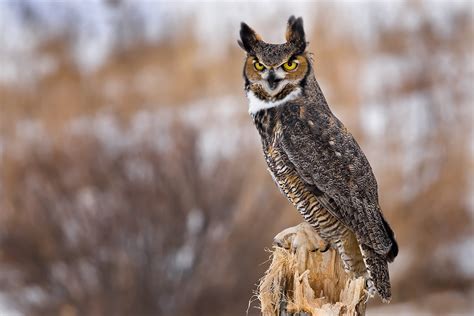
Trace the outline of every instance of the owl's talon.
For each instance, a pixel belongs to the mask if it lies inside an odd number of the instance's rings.
[[[281,240],[275,239],[273,241],[273,245],[277,247],[283,248],[283,244]]]
[[[277,236],[273,239],[273,245],[276,247],[282,248],[288,250],[291,248],[291,244],[288,240],[284,238],[279,238],[281,237]]]
[[[320,249],[320,252],[323,253],[329,250],[330,246],[329,242],[328,245],[327,243],[324,249]]]

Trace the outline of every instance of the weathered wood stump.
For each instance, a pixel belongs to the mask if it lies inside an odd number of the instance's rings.
[[[289,228],[281,232],[275,237],[271,264],[264,276],[260,281],[258,289],[258,295],[261,305],[262,316],[281,316],[298,315],[302,316],[351,315],[364,315],[367,301],[367,293],[365,289],[365,280],[361,277],[357,278],[344,271],[340,257],[334,249],[325,247],[324,243],[311,226],[305,222],[293,227]]]

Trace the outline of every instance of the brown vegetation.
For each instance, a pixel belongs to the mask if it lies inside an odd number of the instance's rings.
[[[85,74],[72,60],[68,39],[62,37],[50,39],[35,51],[36,56],[47,56],[56,62],[54,70],[32,84],[0,84],[0,291],[14,307],[28,315],[242,315],[247,308],[258,279],[268,266],[264,248],[269,246],[275,233],[300,221],[298,214],[283,198],[266,172],[255,132],[246,115],[246,101],[242,93],[241,70],[242,54],[235,43],[235,33],[225,45],[233,48],[218,61],[226,70],[203,61],[197,50],[200,43],[189,34],[170,42],[138,43],[118,48],[97,70]],[[472,212],[468,199],[472,191],[472,149],[468,149],[472,130],[472,95],[461,88],[473,80],[464,63],[472,53],[472,15],[467,14],[450,18],[451,36],[441,34],[422,8],[414,9],[422,26],[412,29],[378,27],[374,48],[360,47],[357,36],[349,32],[331,33],[343,20],[333,7],[315,12],[310,49],[315,52],[316,72],[331,106],[360,142],[374,168],[378,180],[382,207],[400,242],[400,255],[392,266],[393,304],[419,302],[429,295],[449,291],[464,297],[473,291],[473,278],[460,269],[456,252],[445,252],[473,237]],[[405,61],[397,68],[402,74],[400,83],[379,73],[376,95],[365,96],[360,87],[365,64],[382,55]],[[404,112],[402,106],[414,93],[428,105],[419,120],[422,137],[407,142],[406,121],[421,112]],[[386,123],[383,131],[374,141],[364,130],[365,103],[377,103]],[[220,120],[225,105],[232,111],[231,125],[222,124],[211,140],[205,138],[213,124]],[[230,152],[216,155],[211,163],[202,146],[225,149],[230,144]],[[232,95],[240,107],[219,103],[217,98]],[[139,129],[143,125],[134,122],[143,116],[155,118],[150,127]],[[259,314],[258,304],[252,303],[248,314]],[[122,133],[107,137],[111,124]],[[447,66],[442,66],[443,59],[437,52],[447,52]],[[446,313],[454,308],[446,301]],[[197,100],[206,103],[205,107],[196,106]]]

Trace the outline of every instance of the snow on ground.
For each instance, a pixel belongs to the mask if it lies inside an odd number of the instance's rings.
[[[107,154],[114,156],[121,153],[133,151],[145,145],[157,151],[166,151],[171,144],[172,122],[176,119],[200,132],[198,142],[203,160],[212,166],[216,159],[229,157],[241,148],[251,146],[258,146],[258,137],[249,119],[249,124],[241,124],[240,118],[247,116],[247,109],[242,97],[230,95],[226,96],[201,100],[172,109],[168,107],[161,107],[156,110],[138,110],[132,117],[128,125],[124,126],[115,115],[108,113],[100,113],[94,116],[84,116],[73,119],[61,136],[86,136],[96,138]],[[41,121],[32,119],[16,122],[16,131],[14,139],[2,139],[2,145],[6,151],[7,147],[21,157],[24,149],[28,149],[31,145],[41,143],[42,147],[47,148],[49,138]]]

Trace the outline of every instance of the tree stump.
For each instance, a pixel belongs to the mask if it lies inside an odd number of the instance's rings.
[[[309,224],[302,223],[296,226],[286,229],[278,234],[274,240],[274,247],[272,251],[272,261],[264,276],[260,281],[258,289],[258,297],[260,301],[262,316],[297,316],[364,315],[368,296],[365,286],[365,281],[363,277],[356,277],[345,272],[339,254],[332,248],[326,249],[324,242]]]

